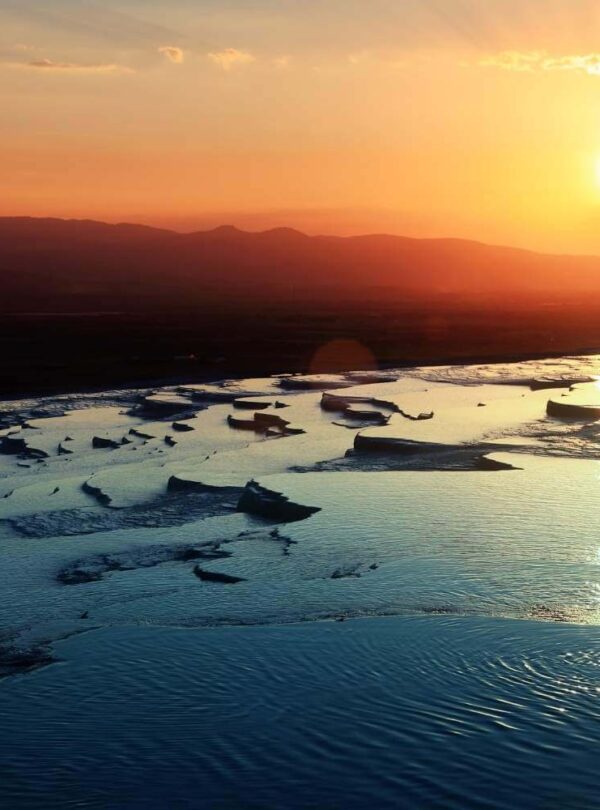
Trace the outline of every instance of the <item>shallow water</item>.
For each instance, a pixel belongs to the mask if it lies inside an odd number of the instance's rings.
[[[207,386],[49,398],[0,407],[11,454],[0,454],[0,676],[0,717],[0,807],[28,807],[389,808],[600,808],[595,763],[598,751],[600,583],[600,421],[548,418],[547,399],[569,396],[569,380],[599,373],[598,357],[515,364],[411,370],[358,386],[353,376],[287,380],[238,380]],[[308,519],[283,524],[235,511],[241,488],[251,478],[297,503],[320,508]],[[231,428],[226,417],[252,418],[252,411],[232,406],[234,396],[270,403],[262,412],[285,420],[305,433],[285,436]],[[354,414],[321,409],[321,389],[327,386],[361,410],[390,417],[387,427],[362,426]],[[360,453],[352,448],[355,435],[413,442],[410,454]],[[7,651],[44,652],[60,661],[26,673],[2,662]],[[233,586],[198,579],[187,551],[212,550],[201,567],[244,579]],[[565,387],[533,391],[527,383],[543,376]],[[65,584],[65,573],[93,573],[76,584]],[[111,440],[109,448],[94,448],[93,437]],[[208,493],[188,492],[200,483],[216,488]],[[176,430],[178,419],[192,430]],[[413,418],[433,411],[432,420]]]
[[[104,630],[59,644],[62,663],[0,686],[0,711],[3,717],[1,794],[7,807],[172,808],[424,808],[599,808],[597,772],[600,672],[597,632],[590,628],[501,620],[431,617],[359,620],[285,627],[229,628],[199,631],[135,628]]]

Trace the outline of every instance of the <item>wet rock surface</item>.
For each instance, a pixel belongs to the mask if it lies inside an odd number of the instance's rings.
[[[250,431],[269,437],[296,435],[304,433],[304,429],[291,425],[289,421],[276,414],[260,411],[253,413],[252,418],[243,418],[230,414],[227,417],[227,424],[234,429]]]
[[[94,436],[92,440],[92,446],[96,449],[117,449],[122,446],[124,440],[118,441],[105,437],[98,436]]]
[[[29,672],[50,665],[56,660],[48,647],[40,646],[34,646],[27,648],[16,646],[3,646],[0,642],[0,678],[13,675]]]
[[[21,517],[10,518],[6,520],[15,532],[24,537],[41,539],[46,538],[84,535],[126,529],[151,529],[185,525],[189,521],[230,514],[232,510],[230,493],[217,491],[213,492],[189,492],[184,491],[165,496],[150,503],[118,509],[105,509],[94,511],[87,509],[76,509],[39,513]]]
[[[176,421],[172,423],[172,429],[177,432],[189,432],[195,429],[193,425],[185,421]]]
[[[225,584],[236,584],[245,581],[244,578],[220,572],[213,571],[209,571],[200,567],[198,564],[194,568],[194,573],[197,578],[203,581]]]
[[[231,556],[230,552],[222,550],[219,543],[209,543],[195,546],[190,545],[154,547],[150,549],[139,548],[119,553],[107,554],[101,554],[73,562],[59,571],[56,576],[56,580],[63,585],[79,585],[100,581],[108,574],[116,572],[133,571],[142,568],[150,568],[167,563],[180,562],[187,562],[197,560],[213,560],[224,559]]]
[[[255,481],[248,481],[237,504],[237,510],[279,522],[293,522],[303,520],[320,511],[320,507],[307,506],[290,501],[288,497],[281,493],[270,490]]]

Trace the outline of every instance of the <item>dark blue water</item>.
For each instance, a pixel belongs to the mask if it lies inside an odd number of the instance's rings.
[[[597,628],[523,621],[446,617],[398,617],[300,625],[192,630],[165,628],[112,628],[79,636],[56,646],[63,661],[42,671],[0,682],[0,805],[7,808],[303,808],[507,808],[560,810],[600,808],[600,647]]]

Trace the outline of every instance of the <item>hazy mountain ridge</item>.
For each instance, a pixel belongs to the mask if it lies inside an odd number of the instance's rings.
[[[17,218],[0,218],[0,277],[3,311],[113,306],[138,308],[175,305],[206,300],[250,300],[258,296],[283,300],[291,296],[306,300],[325,295],[351,300],[364,295],[396,295],[425,300],[442,296],[463,296],[471,300],[493,296],[556,298],[566,294],[597,293],[600,276],[600,257],[557,256],[457,239],[419,239],[388,235],[369,235],[353,237],[309,236],[285,227],[251,234],[231,226],[185,234],[133,224],[109,224],[88,220]]]

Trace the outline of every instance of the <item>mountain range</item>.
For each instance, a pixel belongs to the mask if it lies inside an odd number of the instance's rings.
[[[600,293],[600,257],[547,255],[524,250],[457,239],[418,239],[389,235],[372,235],[352,237],[310,236],[285,227],[252,234],[228,225],[204,232],[180,233],[132,224],[108,224],[96,221],[0,217],[0,311],[67,311],[115,309],[135,310],[229,302],[238,305],[259,301],[353,301],[396,298],[416,301],[464,299],[474,303],[499,296],[513,300],[559,300],[563,297]]]

